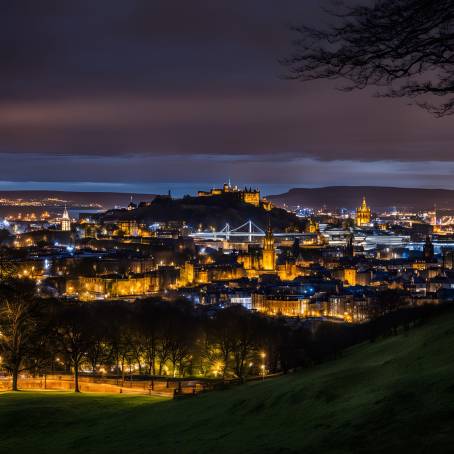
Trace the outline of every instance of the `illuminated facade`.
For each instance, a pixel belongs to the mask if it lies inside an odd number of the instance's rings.
[[[260,194],[260,190],[256,189],[250,188],[239,189],[238,186],[231,186],[230,182],[224,184],[222,188],[214,188],[209,191],[198,191],[198,197],[204,197],[215,196],[231,194],[237,197],[245,203],[250,204],[256,207],[261,207],[268,211],[272,210],[272,205],[269,201],[264,198],[261,198]]]
[[[270,224],[267,229],[263,244],[262,257],[262,269],[265,271],[274,271],[276,266],[276,262],[275,241]]]
[[[152,290],[153,284],[151,276],[147,276],[131,278],[103,277],[105,276],[91,277],[83,277],[81,276],[74,280],[68,280],[66,286],[66,295],[78,295],[81,300],[89,300],[101,298],[109,298],[124,297],[144,295],[148,293]]]
[[[363,199],[361,206],[356,211],[355,222],[357,226],[361,226],[370,224],[371,220],[371,209],[367,206],[366,199],[364,196]]]
[[[122,220],[118,222],[118,227],[121,232],[126,236],[138,236],[139,232],[138,226],[136,221],[134,220]]]
[[[64,231],[71,231],[71,222],[68,211],[67,212],[66,204],[64,210],[61,220],[61,230]]]
[[[177,280],[177,272],[173,269],[164,269],[142,274],[122,275],[107,275],[88,277],[82,276],[72,279],[68,279],[65,284],[65,293],[69,296],[76,296],[83,300],[138,297],[156,293],[163,289],[175,288]]]
[[[246,277],[246,274],[244,268],[240,266],[235,266],[230,264],[222,265],[194,265],[194,263],[186,262],[180,271],[179,286],[183,286],[199,284],[205,284],[216,281],[226,281],[238,279]]]
[[[279,297],[275,296],[270,296],[258,293],[254,293],[252,296],[252,308],[257,311],[273,316],[279,315],[291,317],[301,317],[309,315],[309,299],[296,296],[283,296]]]
[[[357,283],[357,272],[355,268],[347,268],[345,269],[344,270],[344,282],[345,282],[350,286],[355,286]]]
[[[314,219],[310,218],[309,222],[306,229],[308,233],[319,233],[319,225]]]
[[[244,202],[252,205],[258,207],[260,206],[260,191],[256,189],[249,188],[249,189],[245,188],[241,193],[241,197],[243,201]]]

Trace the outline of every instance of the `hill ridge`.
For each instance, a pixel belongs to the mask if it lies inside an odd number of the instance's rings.
[[[285,193],[267,196],[269,200],[278,205],[303,206],[310,208],[319,208],[325,206],[330,209],[341,208],[353,209],[359,205],[363,196],[367,199],[369,205],[374,209],[384,209],[394,207],[422,210],[433,209],[434,205],[441,209],[454,209],[454,190],[448,189],[416,188],[405,188],[389,186],[362,186],[328,186],[317,188],[292,188]]]

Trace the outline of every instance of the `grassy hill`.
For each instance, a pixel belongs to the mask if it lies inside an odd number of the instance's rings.
[[[354,347],[340,359],[297,374],[263,382],[258,382],[185,400],[173,401],[152,398],[104,395],[76,395],[64,393],[9,393],[0,395],[0,451],[29,452],[140,453],[144,452],[207,453],[260,453],[393,452],[432,453],[451,452],[454,444],[454,315],[450,313],[404,334],[377,342]]]

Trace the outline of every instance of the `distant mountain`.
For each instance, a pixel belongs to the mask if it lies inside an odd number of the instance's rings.
[[[276,205],[281,206],[286,205],[291,207],[299,205],[310,208],[319,208],[325,206],[330,209],[341,208],[352,209],[359,206],[364,195],[368,204],[373,210],[382,210],[393,207],[420,210],[432,209],[436,205],[437,209],[454,209],[454,190],[384,187],[362,186],[333,186],[318,188],[294,188],[283,194],[266,197]]]
[[[54,198],[74,204],[98,204],[107,209],[117,206],[127,206],[132,196],[135,203],[143,202],[150,202],[157,196],[153,194],[119,193],[113,192],[83,192],[61,191],[38,190],[12,191],[6,191],[4,190],[0,192],[0,199],[11,199],[38,200],[43,200],[49,198]]]

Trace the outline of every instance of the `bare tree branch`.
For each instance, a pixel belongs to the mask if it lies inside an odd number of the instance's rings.
[[[293,43],[293,53],[282,62],[288,69],[287,78],[296,80],[307,81],[322,79],[341,79],[347,82],[341,89],[348,91],[373,86],[379,87],[377,96],[416,98],[417,104],[438,116],[442,116],[454,113],[454,2],[450,0],[375,0],[370,6],[353,6],[328,13],[334,22],[326,29],[315,29],[303,25],[293,28],[297,36]]]

